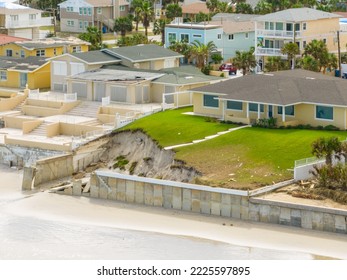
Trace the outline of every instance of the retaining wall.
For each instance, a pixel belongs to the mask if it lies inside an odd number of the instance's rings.
[[[258,198],[250,198],[248,192],[244,191],[224,189],[149,178],[140,177],[121,174],[105,171],[97,171],[91,176],[90,183],[90,197],[114,200],[124,202],[142,204],[146,205],[194,212],[199,213],[240,219],[244,220],[277,224],[299,227],[309,229],[333,232],[347,234],[346,222],[347,218],[347,211],[334,209],[271,201]],[[78,193],[74,192],[75,195],[81,194],[79,189]]]

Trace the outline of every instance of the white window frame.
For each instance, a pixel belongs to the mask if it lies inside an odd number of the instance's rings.
[[[88,21],[84,21],[84,29],[88,29],[86,28],[89,27],[89,22]]]
[[[193,34],[192,37],[195,38],[202,38],[202,35],[200,34]]]
[[[222,35],[223,34],[219,33],[217,35],[217,40],[221,40],[222,39]]]
[[[102,14],[102,8],[101,7],[97,7],[97,14]]]
[[[228,40],[232,41],[233,39],[234,41],[234,34],[229,34],[228,36]]]
[[[72,76],[83,72],[85,71],[85,65],[82,63],[80,63],[70,62],[70,71]]]
[[[7,71],[5,70],[0,70],[0,81],[7,81]]]
[[[305,30],[307,30],[307,23],[305,22],[303,23],[302,24],[302,28],[303,32]]]
[[[29,20],[36,20],[36,14],[29,14]]]
[[[245,34],[245,39],[249,39],[249,33],[247,31]]]
[[[68,20],[67,23],[68,26],[73,27],[74,27],[74,20]]]
[[[333,106],[319,105],[315,105],[314,110],[314,119],[317,120],[329,122],[334,122],[335,116],[335,107]],[[333,109],[333,117],[332,119],[318,118],[316,113],[317,111],[317,106],[325,107],[329,107]]]
[[[83,21],[79,20],[79,29],[83,29]]]
[[[189,33],[181,33],[180,36],[180,41],[182,41],[182,35],[188,35],[188,39],[187,43],[189,44],[190,42],[190,38]]]
[[[52,66],[53,70],[53,74],[57,76],[67,76],[67,63],[64,61],[53,61]]]
[[[45,55],[45,49],[38,49],[40,50],[36,50],[36,56],[39,57],[44,57]]]
[[[168,32],[168,42],[170,45],[172,42],[176,42],[177,40],[177,33],[173,32]],[[170,40],[170,35],[173,34],[174,34],[175,40],[174,41],[170,41],[169,38]]]
[[[11,21],[18,21],[19,20],[19,16],[17,15],[10,15]]]
[[[24,50],[20,50],[20,57],[23,58],[25,57],[25,51]]]
[[[120,5],[119,8],[120,11],[123,12],[125,11],[125,5]]]
[[[11,49],[6,49],[6,56],[8,57],[12,57],[13,55],[13,50]],[[11,55],[8,54],[11,53]]]
[[[74,52],[78,53],[76,52],[81,52],[81,46],[72,46],[72,50],[73,54]]]

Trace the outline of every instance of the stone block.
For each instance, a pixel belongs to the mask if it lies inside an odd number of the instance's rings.
[[[164,202],[164,208],[171,209],[172,207],[173,193],[172,195],[173,191],[171,186],[163,186],[163,191],[164,199],[163,204]]]
[[[126,181],[126,202],[133,203],[134,203],[135,199],[135,182],[133,181]]]
[[[335,232],[340,233],[346,234],[347,232],[346,221],[346,217],[338,215],[335,215]]]
[[[301,224],[302,228],[308,229],[312,229],[312,211],[302,210],[301,211]]]
[[[249,206],[241,206],[240,209],[240,218],[243,220],[249,220]]]
[[[117,195],[117,201],[120,201],[125,202],[126,200],[126,184],[125,180],[121,179],[118,179],[117,182],[117,192],[116,197]]]
[[[139,204],[144,204],[144,183],[142,182],[135,182],[135,202]]]
[[[181,210],[182,208],[182,189],[177,187],[173,187],[172,190],[172,205],[173,209]]]
[[[108,188],[107,188],[103,185],[102,184],[99,188],[99,198],[103,199],[107,199],[108,198],[109,190]]]
[[[190,189],[183,189],[182,192],[183,199],[182,210],[187,211],[191,211],[192,209],[192,194]]]
[[[257,222],[260,220],[260,213],[259,215],[260,211],[259,208],[260,208],[259,204],[255,204],[251,203],[249,205],[249,220]]]
[[[90,197],[95,198],[99,198],[99,181],[96,174],[92,174],[90,180]]]
[[[211,214],[211,193],[207,191],[201,191],[201,203],[200,205],[201,209],[201,213],[206,214]]]
[[[317,230],[323,230],[323,213],[317,212],[312,212],[312,229]]]
[[[279,224],[284,225],[291,225],[291,209],[283,207],[281,207],[280,212],[279,220]]]
[[[259,220],[260,222],[269,223],[270,221],[270,205],[260,205],[259,208]]]
[[[221,197],[221,216],[226,217],[231,217],[231,196],[227,194],[222,194]]]
[[[300,227],[302,226],[301,215],[301,211],[296,209],[291,209],[291,225],[296,227]]]
[[[231,216],[232,218],[241,219],[241,205],[233,204],[231,206]]]
[[[212,192],[211,195],[211,213],[212,215],[221,216],[221,195],[220,193],[216,193]]]
[[[280,207],[276,206],[270,206],[270,211],[269,222],[275,224],[279,224],[280,211]]]
[[[323,229],[324,231],[333,232],[335,231],[335,220],[334,215],[328,213],[324,213],[323,216]]]
[[[231,205],[241,205],[241,196],[234,195],[230,195],[230,198],[231,202],[230,200]]]
[[[154,185],[153,188],[153,205],[155,206],[162,207],[163,205],[163,186],[159,185]]]
[[[33,167],[24,167],[23,173],[22,186],[22,190],[32,190],[33,180],[35,176],[36,169]]]
[[[73,195],[76,196],[81,196],[82,190],[82,181],[80,180],[76,180],[78,181],[74,181],[73,184]]]
[[[201,209],[201,191],[199,190],[193,190],[191,191],[192,197],[192,212],[195,212],[200,213]]]
[[[116,189],[117,185],[117,178],[109,177],[107,182],[110,188],[115,187]]]
[[[73,192],[72,187],[69,187],[64,189],[64,194],[68,195],[72,195]]]
[[[145,205],[153,206],[153,194],[154,196],[153,189],[153,185],[148,183],[145,183],[145,194],[144,192],[145,198]]]
[[[241,197],[241,206],[245,206],[248,207],[249,205],[249,198],[247,197],[243,197],[245,196]]]

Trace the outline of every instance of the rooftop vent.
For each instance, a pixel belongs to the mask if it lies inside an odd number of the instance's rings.
[[[311,77],[306,77],[306,79],[313,80],[315,80],[315,78]]]

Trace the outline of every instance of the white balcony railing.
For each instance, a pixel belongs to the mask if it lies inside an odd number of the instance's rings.
[[[6,28],[22,28],[29,27],[44,26],[48,26],[53,25],[52,17],[44,17],[44,18],[32,20],[8,20],[6,23]]]
[[[256,49],[256,53],[254,54],[259,55],[277,56],[281,56],[282,55],[281,50],[282,49],[274,48],[265,48],[257,47]]]
[[[274,30],[257,30],[257,36],[270,37],[287,38],[293,38],[294,36],[294,32],[292,31]],[[296,38],[301,36],[301,32],[299,31],[295,31],[295,36]]]

